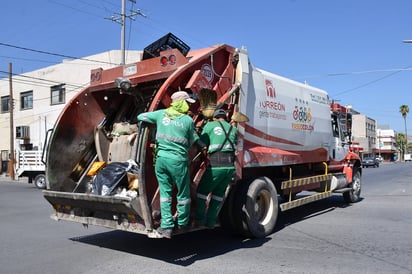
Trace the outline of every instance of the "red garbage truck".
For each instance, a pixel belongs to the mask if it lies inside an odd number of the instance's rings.
[[[239,130],[236,148],[235,175],[226,192],[226,196],[219,214],[219,225],[232,232],[247,237],[265,237],[274,231],[279,211],[284,211],[340,193],[347,204],[360,201],[361,185],[361,161],[357,154],[351,151],[351,110],[332,101],[326,91],[282,77],[254,66],[249,58],[247,49],[234,47],[224,44],[193,50],[179,38],[170,33],[144,48],[141,60],[109,69],[95,68],[90,73],[90,85],[81,91],[65,106],[55,124],[47,145],[46,164],[46,179],[47,189],[43,191],[44,198],[52,205],[54,219],[127,231],[154,237],[161,218],[158,185],[154,171],[153,153],[156,128],[137,121],[137,114],[169,107],[172,93],[182,89],[198,100],[189,109],[198,132],[210,118],[210,113],[218,107],[227,110],[228,118]],[[192,147],[189,154],[192,197],[194,201],[197,184],[204,168],[204,159],[198,156],[198,148]],[[118,163],[122,172],[104,178],[109,182],[104,193],[95,191],[97,182],[106,169]]]

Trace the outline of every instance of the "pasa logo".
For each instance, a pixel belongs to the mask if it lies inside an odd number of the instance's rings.
[[[222,128],[217,126],[218,127],[215,127],[213,131],[215,133],[213,134],[219,135],[223,135],[223,131]]]
[[[170,125],[170,121],[171,121],[168,117],[164,117],[162,120],[162,124],[165,126],[169,126]]]
[[[214,77],[213,71],[210,65],[208,64],[204,64],[203,66],[202,64],[201,71],[203,75],[207,80],[208,82],[212,82],[212,81]]]

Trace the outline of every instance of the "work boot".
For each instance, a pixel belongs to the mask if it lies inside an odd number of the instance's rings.
[[[156,238],[164,238],[171,239],[172,237],[172,231],[173,233],[172,229],[164,229],[160,227],[156,230],[156,231],[158,235],[157,235],[158,237]]]
[[[188,232],[188,231],[190,227],[187,225],[179,225],[175,227],[175,231],[173,231],[177,234],[182,234]]]
[[[192,228],[199,229],[207,227],[203,224],[195,220],[194,220],[191,225],[192,225]]]

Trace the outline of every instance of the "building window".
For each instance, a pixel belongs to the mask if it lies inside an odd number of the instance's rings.
[[[8,96],[5,96],[1,97],[1,113],[5,113],[9,112],[10,101],[10,97]]]
[[[33,91],[27,91],[29,92],[25,92],[21,93],[20,97],[21,101],[21,105],[20,106],[21,110],[32,109],[33,107]]]
[[[65,102],[65,84],[59,84],[61,85],[52,86],[51,89],[51,105],[64,104]]]

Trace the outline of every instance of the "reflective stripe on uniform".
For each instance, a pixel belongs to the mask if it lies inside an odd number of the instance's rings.
[[[189,141],[185,138],[175,136],[171,136],[163,134],[157,134],[156,137],[157,138],[166,140],[179,143],[185,145],[189,145]]]
[[[191,203],[191,199],[190,198],[188,199],[183,200],[179,200],[178,199],[177,204],[182,205],[186,205]]]
[[[207,195],[202,195],[204,194],[197,193],[197,198],[204,199],[202,200],[207,200]]]
[[[160,197],[160,202],[172,202],[172,198],[170,197]]]
[[[221,145],[219,144],[212,144],[209,146],[209,150],[220,149],[218,148],[225,149],[230,149],[232,152],[232,146],[230,144],[226,144],[221,147]]]
[[[219,202],[222,202],[223,201],[223,197],[212,195],[211,199],[215,200]]]

